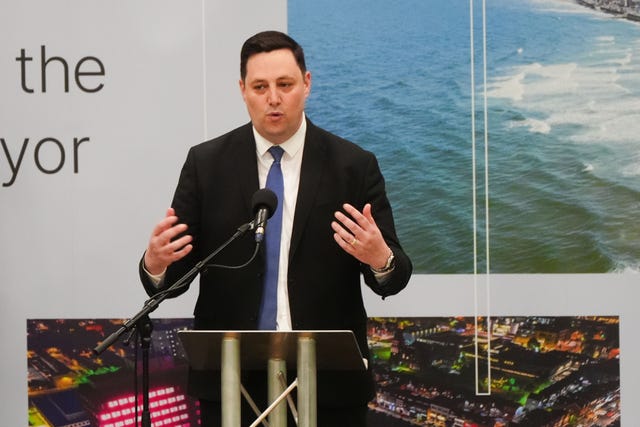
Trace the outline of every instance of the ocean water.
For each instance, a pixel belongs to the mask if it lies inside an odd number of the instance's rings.
[[[640,259],[640,25],[576,5],[570,0],[492,0],[486,4],[487,27],[486,86],[483,78],[481,2],[454,0],[325,0],[318,2],[289,0],[289,33],[304,46],[312,79],[312,93],[306,109],[312,121],[376,153],[385,176],[400,238],[418,273],[470,273],[474,271],[498,273],[571,273],[639,271]],[[471,72],[471,3],[473,7],[476,138],[476,209],[474,222]],[[485,181],[484,133],[488,135],[488,170]],[[484,214],[487,195],[489,215]]]

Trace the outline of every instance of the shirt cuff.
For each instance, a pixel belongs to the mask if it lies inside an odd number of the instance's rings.
[[[144,262],[142,266],[142,267],[144,271],[149,278],[156,287],[159,287],[162,283],[165,277],[166,273],[166,268],[160,273],[156,275],[149,273],[145,266],[144,267]]]
[[[373,268],[369,267],[374,275],[375,278],[379,284],[384,284],[387,280],[395,268],[395,266],[390,269],[384,272],[376,272]]]

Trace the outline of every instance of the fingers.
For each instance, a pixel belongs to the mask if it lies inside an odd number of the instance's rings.
[[[364,206],[363,210],[363,214],[365,218],[366,218],[368,222],[374,225],[376,224],[374,219],[372,215],[372,207],[370,203],[368,203]]]
[[[192,235],[184,235],[178,238],[175,238],[185,232],[188,228],[186,224],[177,223],[178,219],[173,209],[169,207],[164,218],[154,227],[144,259],[145,267],[150,274],[160,274],[172,263],[186,256],[193,248],[191,244],[192,240]]]
[[[152,233],[151,239],[161,244],[165,244],[172,239],[181,233],[187,230],[187,224],[176,224],[179,218],[175,216],[171,216],[165,218],[157,224]]]
[[[371,204],[367,203],[361,212],[349,204],[343,204],[344,213],[339,211],[334,214],[336,221],[333,221],[331,225],[334,232],[334,239],[341,248],[364,264],[376,266],[384,265],[389,253],[388,247],[373,217]]]
[[[332,221],[331,226],[334,231],[334,238],[341,247],[348,252],[352,253],[353,245],[357,243],[357,239],[356,234],[360,227],[350,218],[338,211],[334,215],[337,221]]]
[[[334,232],[334,238],[341,247],[348,252],[355,255],[357,253],[366,251],[371,241],[379,232],[371,215],[371,208],[370,204],[365,205],[362,213],[350,204],[344,204],[343,209],[348,215],[339,211],[335,212],[336,221],[333,221],[331,225]]]
[[[350,216],[350,217],[339,211],[335,213],[335,217],[352,235],[358,235],[369,230],[373,224],[375,227],[375,222],[371,216],[371,207],[368,203],[363,210],[364,214],[358,211],[356,208],[349,204],[344,204],[343,208]],[[368,210],[368,218],[366,213]]]
[[[169,208],[166,213],[165,218],[158,223],[154,228],[152,233],[152,237],[160,235],[163,232],[171,227],[178,219],[173,208]]]
[[[357,248],[359,241],[355,237],[351,236],[351,238],[345,238],[340,234],[336,232],[333,236],[337,244],[345,251],[350,254],[355,256]]]

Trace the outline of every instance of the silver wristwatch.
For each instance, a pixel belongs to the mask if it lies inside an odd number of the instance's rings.
[[[390,251],[390,254],[386,262],[385,266],[380,269],[375,268],[371,266],[371,270],[376,273],[385,273],[391,271],[395,266],[395,257],[392,251]]]

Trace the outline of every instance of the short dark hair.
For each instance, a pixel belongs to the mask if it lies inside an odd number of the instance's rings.
[[[307,71],[305,61],[303,49],[295,40],[286,34],[278,31],[264,31],[258,33],[246,40],[241,49],[240,62],[240,72],[241,78],[244,82],[247,70],[247,63],[250,57],[256,54],[266,52],[282,49],[287,49],[292,52],[297,63],[303,74]]]

